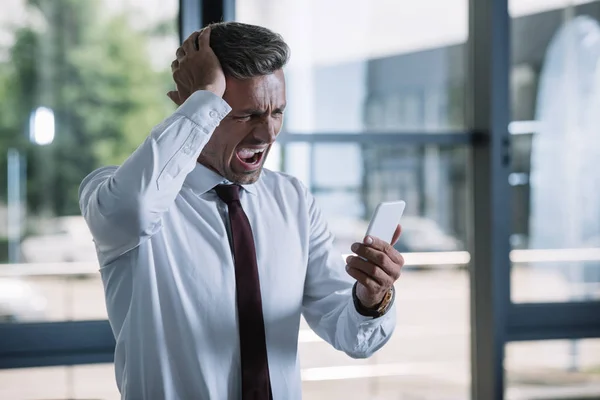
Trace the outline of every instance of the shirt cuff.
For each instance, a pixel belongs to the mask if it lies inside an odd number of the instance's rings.
[[[208,132],[212,132],[231,110],[231,107],[220,97],[210,91],[200,90],[195,92],[176,110],[176,114],[183,115]]]

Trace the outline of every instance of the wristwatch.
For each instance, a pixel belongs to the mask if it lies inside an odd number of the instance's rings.
[[[385,295],[382,301],[376,306],[372,308],[368,308],[363,306],[358,298],[356,294],[357,282],[353,286],[352,294],[354,305],[358,313],[364,316],[376,318],[380,317],[386,314],[389,309],[393,303],[395,296],[395,290],[393,286]]]

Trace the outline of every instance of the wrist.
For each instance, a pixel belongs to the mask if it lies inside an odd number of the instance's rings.
[[[209,91],[222,98],[224,94],[225,90],[226,89],[219,86],[220,85],[216,85],[208,84],[210,85],[205,85],[199,88],[198,90],[200,90]]]
[[[358,313],[365,316],[376,318],[380,317],[386,314],[391,307],[394,301],[395,297],[395,288],[393,287],[391,288],[383,294],[383,298],[377,302],[373,302],[373,306],[369,307],[369,301],[365,302],[368,305],[366,306],[363,302],[357,295],[357,286],[358,282],[356,282],[353,287],[352,291],[352,295],[355,308]],[[374,297],[378,298],[378,296],[374,296]]]
[[[384,299],[387,292],[387,291],[372,297],[373,298],[364,299],[359,296],[357,291],[357,297],[359,301],[362,306],[363,307],[367,309],[376,309],[380,306]]]

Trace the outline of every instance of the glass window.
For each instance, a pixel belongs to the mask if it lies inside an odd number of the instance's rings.
[[[373,2],[354,0],[237,0],[236,15],[238,21],[266,26],[281,34],[291,47],[292,56],[286,71],[287,77],[289,106],[286,112],[286,130],[294,133],[384,131],[416,131],[425,132],[464,128],[464,43],[467,37],[467,0],[436,0],[414,1],[380,0]]]
[[[598,112],[600,105],[600,0],[592,2],[511,0],[512,28],[512,70],[511,77],[513,122],[508,126],[512,134],[513,162],[509,183],[512,187],[513,213],[512,254],[512,300],[516,302],[561,301],[583,301],[600,299],[600,174],[596,164],[600,154],[600,120]]]
[[[278,148],[280,155],[275,154],[281,165],[270,165],[297,176],[296,171],[300,169],[306,170],[311,184],[307,184],[329,222],[330,227],[336,236],[340,251],[345,253],[354,241],[360,240],[366,231],[370,219],[379,202],[403,199],[407,204],[402,220],[403,233],[397,247],[404,253],[447,252],[465,253],[466,247],[467,228],[466,201],[466,149],[461,147],[443,147],[432,145],[419,147],[395,144],[382,145],[349,143],[323,144],[291,143]],[[306,149],[310,150],[310,157],[306,157]]]
[[[586,339],[584,340],[567,340],[511,343],[507,345],[505,363],[507,392],[505,396],[509,399],[594,399],[600,397],[600,339]]]
[[[0,370],[0,398],[5,399],[90,399],[119,400],[120,396],[114,378],[114,368],[112,364],[99,364],[97,365],[84,365],[72,367],[52,367]]]
[[[78,188],[83,177],[97,167],[120,163],[140,144],[152,127],[174,110],[165,94],[171,86],[170,65],[174,51],[178,45],[177,22],[178,0],[94,0],[84,1],[62,0],[43,0],[37,1],[10,0],[2,2],[3,11],[0,15],[0,321],[40,321],[90,319],[105,319],[106,314],[95,251],[91,236],[79,213]]]

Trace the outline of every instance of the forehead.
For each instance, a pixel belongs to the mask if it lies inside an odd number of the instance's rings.
[[[226,78],[226,91],[224,95],[224,100],[234,109],[280,107],[284,105],[286,100],[285,87],[285,79],[283,70],[279,70],[269,75],[255,77],[244,80],[239,80],[231,77]]]

